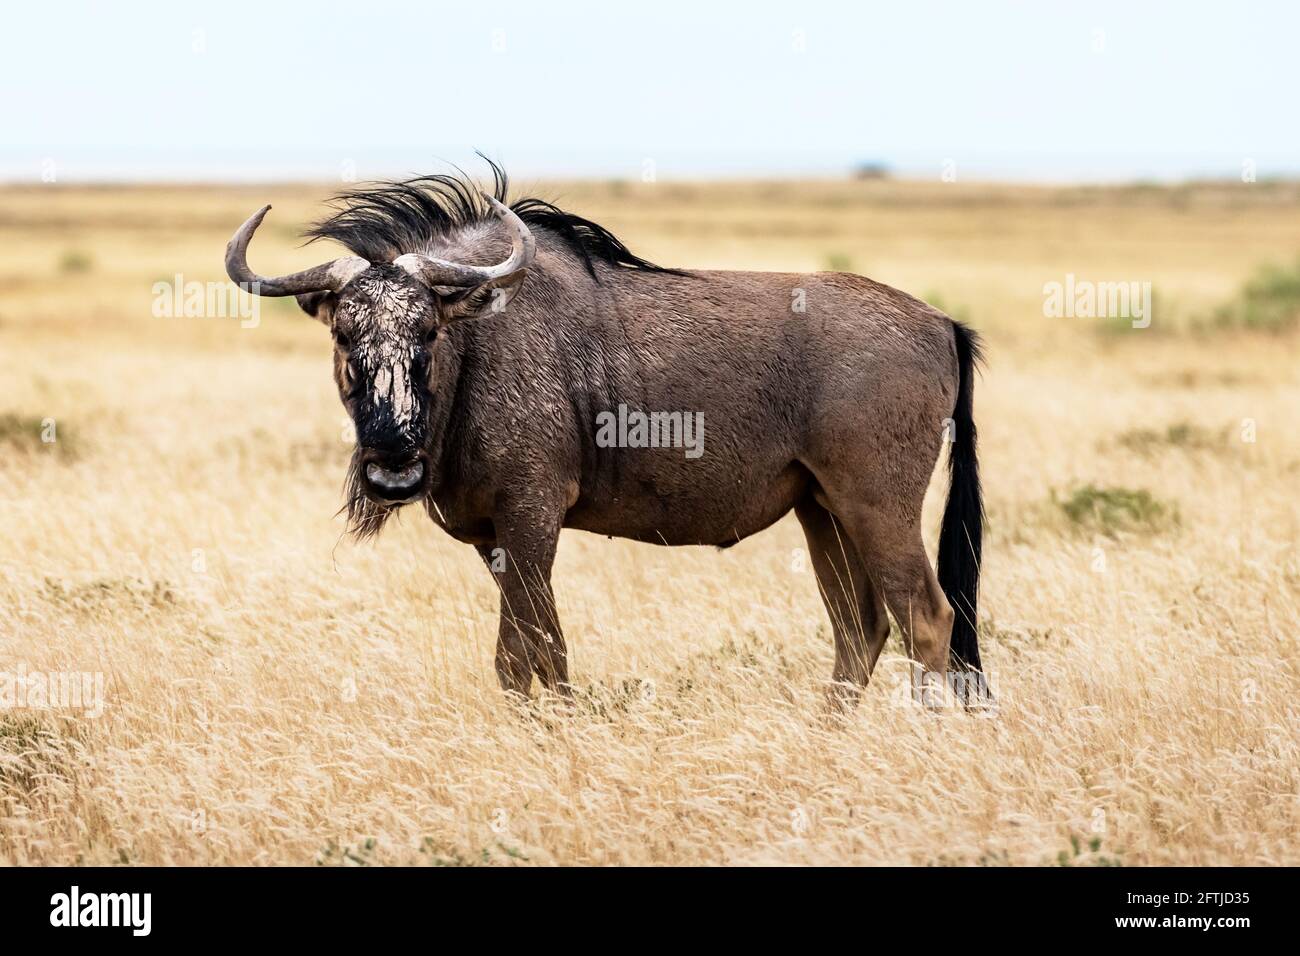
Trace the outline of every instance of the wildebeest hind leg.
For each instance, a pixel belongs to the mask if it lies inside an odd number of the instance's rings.
[[[900,625],[908,655],[922,666],[921,686],[938,688],[934,695],[925,693],[925,703],[937,702],[948,667],[949,649],[954,615],[926,554],[919,527],[919,506],[916,520],[903,519],[886,510],[877,510],[865,505],[845,505],[835,502],[836,511],[861,555],[867,574],[882,594],[889,610]]]
[[[831,622],[835,645],[835,662],[828,697],[833,706],[846,711],[857,703],[862,687],[866,686],[889,632],[889,624],[883,601],[867,576],[855,546],[835,517],[809,495],[796,505],[796,513],[804,530],[822,598]]]

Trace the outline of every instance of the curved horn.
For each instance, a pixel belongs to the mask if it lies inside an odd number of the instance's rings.
[[[356,257],[342,257],[307,270],[283,276],[270,278],[257,275],[249,267],[246,260],[249,242],[271,206],[266,205],[250,217],[236,232],[227,245],[225,261],[227,274],[232,281],[262,296],[280,297],[326,290],[337,292],[352,279],[371,265],[367,260]]]
[[[423,280],[428,286],[446,286],[465,287],[478,286],[513,274],[527,268],[535,258],[536,244],[533,235],[516,213],[493,197],[482,194],[497,214],[510,228],[512,233],[512,252],[506,260],[494,266],[477,266],[457,263],[418,253],[405,254],[395,259],[394,264]]]

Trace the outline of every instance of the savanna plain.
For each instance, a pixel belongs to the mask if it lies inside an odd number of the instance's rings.
[[[1295,864],[1300,862],[1300,563],[1297,559],[1300,428],[1300,186],[1282,182],[1053,188],[850,179],[818,182],[516,184],[612,228],[637,254],[673,266],[800,271],[853,270],[925,298],[984,333],[989,359],[975,390],[988,515],[979,627],[996,709],[923,711],[910,704],[907,663],[895,634],[858,709],[843,719],[826,714],[832,638],[794,517],[730,549],[669,549],[564,532],[554,578],[578,693],[575,706],[508,704],[493,677],[498,592],[476,555],[411,508],[375,542],[351,542],[337,513],[352,439],[330,376],[330,336],[288,300],[262,300],[258,319],[156,316],[157,283],[221,281],[224,242],[265,201],[275,205],[253,248],[252,265],[268,274],[306,267],[334,253],[298,246],[297,231],[321,214],[330,186],[76,188],[53,184],[0,188],[0,663],[10,687],[42,671],[103,675],[103,708],[0,707],[0,862],[11,864]],[[1044,316],[1045,283],[1150,282],[1152,322]],[[947,477],[937,468],[925,515],[932,555]]]

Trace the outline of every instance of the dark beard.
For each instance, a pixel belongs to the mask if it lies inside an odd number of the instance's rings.
[[[342,510],[346,510],[348,523],[347,532],[358,540],[366,540],[378,534],[388,518],[396,509],[373,501],[365,494],[362,482],[359,450],[354,450],[345,481],[344,489],[346,502]]]

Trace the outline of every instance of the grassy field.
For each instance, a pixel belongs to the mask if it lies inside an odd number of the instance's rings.
[[[665,265],[860,272],[930,300],[985,332],[990,360],[975,393],[989,516],[981,610],[984,655],[999,702],[995,716],[919,712],[905,702],[906,663],[893,637],[861,706],[844,725],[824,720],[822,701],[832,656],[829,628],[793,517],[730,550],[664,549],[565,532],[555,578],[581,699],[576,711],[517,713],[499,694],[492,667],[498,596],[472,549],[451,541],[413,510],[369,545],[342,537],[340,486],[351,445],[330,375],[328,334],[284,300],[262,302],[260,322],[153,316],[155,282],[218,279],[228,235],[259,204],[275,203],[251,262],[271,274],[324,259],[294,241],[328,187],[0,188],[0,666],[14,697],[18,676],[57,671],[103,676],[102,715],[67,706],[0,708],[0,863],[325,864],[1261,864],[1300,863],[1299,561],[1300,508],[1300,189],[1290,184],[1048,189],[958,183],[828,182],[719,184],[549,183],[535,190],[611,227],[635,251]],[[1044,283],[1078,279],[1151,282],[1157,309],[1149,329],[1118,320],[1044,317]],[[936,476],[926,514],[932,546],[945,487]]]

